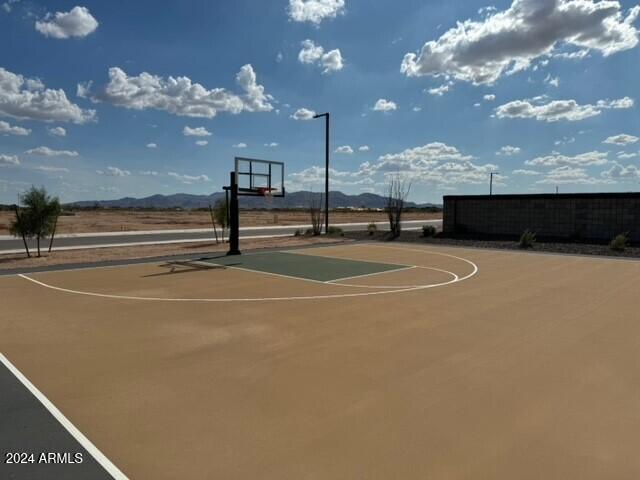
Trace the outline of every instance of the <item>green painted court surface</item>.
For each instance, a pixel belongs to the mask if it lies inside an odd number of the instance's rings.
[[[198,261],[213,264],[293,277],[323,282],[378,273],[407,268],[407,265],[380,263],[324,257],[320,256],[279,252],[272,252],[268,253],[252,254],[237,256],[226,256],[203,258]]]

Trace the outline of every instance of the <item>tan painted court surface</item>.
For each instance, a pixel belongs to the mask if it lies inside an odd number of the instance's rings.
[[[130,479],[640,479],[640,262],[395,244],[357,244],[300,250],[293,253],[406,265],[412,268],[328,283],[310,281],[232,268],[207,268],[150,264],[33,274],[23,277],[0,277],[0,350]]]

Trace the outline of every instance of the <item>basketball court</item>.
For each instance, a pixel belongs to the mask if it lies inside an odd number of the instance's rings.
[[[3,451],[84,452],[82,465],[1,465],[12,474],[32,472],[31,478],[106,478],[344,479],[433,478],[637,478],[640,473],[639,444],[640,318],[637,308],[637,284],[640,262],[389,243],[354,243],[301,249],[72,270],[0,277],[3,314],[0,323],[0,384],[5,395],[0,400]]]
[[[227,217],[230,228],[229,253],[161,261],[133,261],[116,265],[1,276],[0,361],[0,450],[12,454],[1,466],[10,478],[50,479],[136,478],[307,479],[639,478],[639,444],[640,318],[637,308],[637,284],[640,262],[402,244],[355,242],[308,248],[240,253],[239,196],[259,196],[269,200],[284,196],[284,163],[236,157],[227,192]]]

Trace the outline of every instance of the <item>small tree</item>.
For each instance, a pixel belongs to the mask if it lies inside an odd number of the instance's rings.
[[[26,242],[26,238],[36,238],[37,246],[37,256],[41,257],[41,251],[40,247],[41,239],[45,238],[52,234],[61,211],[60,203],[57,197],[50,197],[47,193],[44,187],[39,188],[33,187],[21,198],[25,206],[21,211],[16,207],[16,220],[12,223],[11,230],[14,235],[21,235],[25,244],[28,256],[30,256]]]
[[[221,199],[216,202],[213,208],[213,216],[215,220],[221,227],[221,231],[222,241],[224,242],[225,235],[225,231],[228,226],[228,204],[226,198],[225,199]]]
[[[310,217],[311,223],[311,230],[313,235],[316,236],[320,235],[322,231],[322,210],[323,196],[320,194],[315,194],[311,192],[308,198],[308,209]]]
[[[398,174],[389,177],[388,183],[386,207],[386,212],[389,220],[391,236],[396,239],[401,233],[401,225],[402,217],[405,206],[405,201],[409,194],[411,186],[412,184]]]
[[[15,213],[16,219],[11,223],[10,228],[10,233],[15,236],[21,236],[23,240],[24,247],[28,258],[32,257],[31,256],[27,241],[27,238],[32,238],[33,234],[32,233],[33,229],[29,223],[29,217],[21,213],[18,205],[13,205]]]

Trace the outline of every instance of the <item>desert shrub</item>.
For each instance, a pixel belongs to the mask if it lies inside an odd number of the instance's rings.
[[[344,233],[342,229],[338,227],[332,226],[330,226],[327,232],[328,235],[335,236],[344,236]]]
[[[622,233],[613,238],[610,243],[609,246],[611,250],[619,252],[623,252],[627,248],[629,241],[628,233]]]
[[[425,237],[432,237],[436,235],[437,231],[435,226],[431,225],[424,225],[422,228],[422,236]]]
[[[314,232],[312,228],[308,228],[305,232],[305,235],[314,235]]]
[[[527,229],[523,233],[520,238],[519,243],[520,248],[526,249],[531,248],[533,247],[536,241],[536,233],[531,231]]]
[[[367,226],[367,230],[370,236],[373,236],[377,231],[377,226],[376,224],[372,222]]]
[[[302,235],[302,230],[300,229],[296,229],[293,236],[298,237]]]
[[[405,202],[409,194],[412,183],[398,174],[392,177],[389,177],[388,184],[387,204],[385,209],[389,221],[391,237],[395,238],[399,237],[401,233],[402,222],[402,218],[405,207]]]
[[[312,233],[315,237],[322,233],[322,213],[323,195],[319,194],[315,194],[311,192],[308,197],[308,211],[310,216]]]

